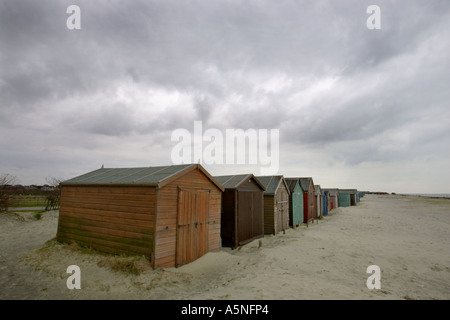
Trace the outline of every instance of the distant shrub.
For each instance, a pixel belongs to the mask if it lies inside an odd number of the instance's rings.
[[[10,203],[11,191],[14,184],[16,183],[17,179],[16,177],[8,174],[2,174],[4,175],[0,175],[0,212],[3,211],[8,211],[8,210]]]

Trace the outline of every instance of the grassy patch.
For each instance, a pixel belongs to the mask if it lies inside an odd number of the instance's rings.
[[[124,274],[138,275],[148,270],[152,270],[151,264],[147,257],[143,256],[137,256],[117,255],[105,253],[87,247],[81,246],[74,242],[70,243],[59,243],[55,237],[45,243],[35,251],[39,259],[38,263],[33,263],[38,266],[47,260],[46,257],[57,254],[68,257],[81,255],[80,258],[84,255],[91,256],[89,260],[97,264],[97,266],[109,269],[116,272],[120,272]]]
[[[44,196],[12,196],[10,200],[10,207],[44,207],[46,202],[46,197]]]
[[[33,215],[34,216],[36,220],[40,220],[42,216],[42,213],[46,211],[44,210],[38,210],[40,211],[35,211]]]
[[[139,275],[143,272],[151,269],[150,263],[146,257],[142,256],[108,256],[98,261],[97,265],[101,267],[109,267],[111,270],[121,272],[127,274]]]

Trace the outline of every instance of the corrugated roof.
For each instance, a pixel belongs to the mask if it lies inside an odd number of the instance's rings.
[[[303,190],[305,191],[309,190],[310,182],[311,184],[312,178],[310,177],[303,177],[299,178],[299,180]]]
[[[349,194],[357,193],[357,189],[339,189],[339,192],[342,193],[351,193]]]
[[[338,188],[322,188],[323,191],[326,191],[330,193],[338,193],[339,189],[338,191]]]
[[[301,185],[299,179],[300,178],[285,178],[285,181],[288,187],[290,192],[292,193],[295,189],[296,185],[299,184],[301,188]]]
[[[320,193],[318,192],[322,190],[320,186],[321,185],[315,185],[314,188],[315,188],[315,192],[318,193]]]
[[[207,175],[209,179],[219,187],[220,190],[224,188],[198,164],[185,164],[183,165],[176,165],[147,167],[125,168],[101,168],[74,178],[62,182],[62,185],[83,184],[93,184],[97,185],[112,184],[123,184],[128,185],[139,184],[160,186],[160,184],[185,171],[197,168]]]
[[[241,184],[250,179],[252,179],[257,183],[255,184],[259,185],[262,190],[266,190],[263,184],[252,174],[242,174],[240,175],[232,175],[218,176],[214,176],[214,179],[224,187],[224,188],[229,189],[233,189],[238,188]]]
[[[218,176],[214,176],[215,179],[225,188],[236,188],[244,181],[248,178],[252,177],[251,176],[250,174],[244,174],[240,175],[232,175]]]
[[[264,186],[266,188],[265,195],[274,195],[278,189],[279,185],[282,183],[286,183],[284,180],[282,175],[278,175],[280,176],[258,176],[256,177]],[[289,193],[289,189],[286,184],[286,187],[288,190]]]

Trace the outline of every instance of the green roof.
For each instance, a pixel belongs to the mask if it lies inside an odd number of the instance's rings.
[[[197,168],[201,171],[215,184],[222,190],[223,188],[204,168],[197,164],[187,164],[183,165],[174,165],[164,166],[146,167],[124,168],[101,168],[65,181],[60,184],[65,185],[75,185],[79,184],[86,185],[103,185],[112,184],[135,185],[149,185],[161,187],[161,184],[167,181],[171,181],[170,178]]]

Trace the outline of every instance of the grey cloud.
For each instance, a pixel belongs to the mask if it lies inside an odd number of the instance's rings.
[[[388,161],[412,157],[421,152],[435,153],[437,157],[449,157],[442,147],[448,143],[448,133],[441,124],[448,120],[449,83],[448,36],[450,9],[446,0],[396,2],[378,1],[382,11],[382,30],[371,32],[365,26],[367,15],[364,11],[373,1],[183,1],[179,0],[157,1],[20,1],[4,0],[0,4],[0,124],[25,144],[29,136],[24,134],[21,119],[33,119],[46,125],[49,118],[56,133],[60,128],[82,150],[87,136],[117,138],[117,145],[123,144],[136,135],[166,136],[176,128],[191,128],[194,120],[204,120],[204,127],[233,128],[280,128],[282,141],[306,149],[335,147],[333,156],[353,165],[367,160]],[[147,112],[144,119],[133,101],[128,103],[115,101],[114,91],[124,83],[144,90],[155,88],[185,94],[191,98],[192,106],[175,104],[158,113]],[[409,144],[398,150],[383,139],[391,133],[405,130],[405,125],[421,121],[425,126],[407,128],[421,133]],[[314,82],[329,77],[336,78],[338,86],[315,94],[309,103],[291,99]],[[82,30],[72,32],[66,28],[66,9],[69,4],[79,4],[82,14]],[[282,75],[292,80],[292,85],[278,91],[266,91],[259,88],[263,81]],[[376,85],[366,83],[373,77],[381,77]],[[345,146],[354,142],[359,148],[346,150]],[[55,149],[64,145],[64,141],[55,141]],[[100,142],[88,148],[103,148]],[[86,104],[74,108],[76,101]],[[99,104],[91,97],[101,97]],[[426,117],[430,112],[436,117]]]

